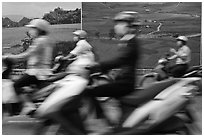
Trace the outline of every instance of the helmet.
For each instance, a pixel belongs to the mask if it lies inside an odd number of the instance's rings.
[[[87,36],[87,35],[86,31],[82,30],[77,30],[72,33],[80,38],[86,38]]]
[[[141,21],[140,23],[137,19],[138,17],[137,13],[138,15],[138,12],[132,11],[124,11],[119,13],[114,17],[114,21],[124,21],[129,23],[133,26],[136,26],[141,25]]]
[[[189,39],[185,36],[180,36],[175,39],[178,40],[179,40],[187,42],[188,40]]]
[[[45,20],[41,19],[33,19],[33,21],[32,19],[28,25],[24,25],[27,27],[34,28],[36,28],[43,31],[49,32],[49,27],[50,23]]]
[[[118,13],[114,18],[114,21],[123,21],[131,23],[134,22],[135,18],[134,16],[126,12],[122,12]]]
[[[164,58],[162,58],[158,60],[158,64],[164,64],[168,62],[168,60]]]

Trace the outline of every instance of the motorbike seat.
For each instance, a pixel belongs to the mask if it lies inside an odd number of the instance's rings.
[[[119,99],[121,103],[122,104],[135,107],[143,104],[152,99],[162,91],[168,87],[174,84],[179,80],[177,79],[169,79],[167,80],[162,81],[158,82],[155,82],[155,83],[148,86],[142,89],[135,89],[135,91],[130,94]]]

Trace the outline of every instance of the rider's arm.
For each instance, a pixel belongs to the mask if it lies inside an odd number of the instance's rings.
[[[179,55],[178,53],[177,58],[181,58],[182,60],[186,60],[186,59],[188,55],[186,54]]]
[[[36,49],[37,51],[37,46],[35,45],[31,45],[25,52],[15,55],[11,55],[7,58],[10,58],[16,61],[23,60],[27,60],[31,55],[35,54]]]
[[[52,71],[54,71],[58,69],[60,65],[59,62],[57,65],[56,63],[52,69]]]
[[[177,56],[176,54],[168,58],[168,60],[172,60],[178,57]]]
[[[75,48],[65,57],[64,56],[63,60],[69,60],[76,57],[79,52],[80,50],[81,52],[82,46],[78,44],[77,44]]]
[[[184,52],[179,53],[181,52],[175,52],[175,55],[171,56],[173,57],[168,58],[169,60],[177,58],[181,58],[182,60],[186,60],[187,56],[188,58],[189,52],[187,51],[182,51]]]
[[[65,57],[64,56],[63,60],[67,60],[74,59],[77,55],[70,53]]]
[[[87,49],[92,49],[91,45],[88,45],[90,44],[85,41],[79,41],[76,45],[76,47],[65,57],[62,59],[67,60],[74,59],[75,57],[79,55],[85,51],[89,50]]]
[[[34,40],[32,45],[30,45],[28,49],[24,52],[16,55],[11,55],[7,58],[10,58],[16,61],[22,60],[26,60],[31,56],[35,54],[36,54],[36,52],[41,50],[41,48],[39,47],[43,46],[44,43],[46,43],[46,39],[40,38]]]
[[[185,61],[186,59],[187,61],[188,57],[190,57],[191,52],[189,48],[188,47],[184,47],[181,51],[182,52],[178,52],[177,55],[178,57]]]

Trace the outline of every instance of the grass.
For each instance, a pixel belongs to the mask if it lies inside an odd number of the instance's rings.
[[[98,2],[86,3],[86,2],[82,4],[83,12],[83,29],[87,30],[91,39],[90,43],[98,50],[99,58],[103,60],[110,58],[116,54],[116,46],[117,42],[113,40],[100,39],[102,40],[93,38],[96,32],[99,31],[102,37],[108,37],[109,30],[113,28],[113,22],[112,20],[116,13],[123,11],[129,11],[133,10],[138,12],[139,20],[145,25],[141,27],[141,34],[145,36],[149,33],[156,30],[159,24],[162,23],[162,25],[159,32],[153,33],[152,37],[142,38],[140,39],[141,43],[141,57],[139,61],[139,68],[151,68],[155,66],[159,58],[161,58],[165,53],[169,51],[170,47],[175,48],[176,42],[171,36],[177,33],[181,35],[201,34],[201,3],[197,2],[190,2],[192,3],[184,2],[180,3],[176,2],[159,3],[137,2],[134,3],[130,2],[122,2],[118,3],[112,2],[108,2],[104,3]],[[193,37],[189,39],[188,45],[192,51],[192,58],[191,65],[199,65],[201,60],[200,56],[201,48],[201,37]],[[150,11],[146,13],[145,9],[150,9]],[[145,28],[146,24],[150,26],[150,28]]]
[[[51,25],[51,29],[50,36],[53,41],[68,41],[72,40],[72,32],[77,29],[79,29],[81,28],[81,24],[65,24],[61,25]],[[6,28],[2,29],[2,46],[5,47],[9,47],[20,43],[21,41],[26,35],[25,34],[27,30],[28,32],[28,28],[23,27],[20,27],[16,28]]]
[[[166,37],[162,38],[158,38],[144,39],[139,39],[140,41],[141,52],[139,63],[139,68],[152,68],[156,65],[159,58],[164,57],[165,53],[168,53],[170,48],[176,48],[176,40],[173,38]],[[118,41],[114,40],[100,39],[90,39],[89,41],[92,46],[94,46],[95,49],[98,56],[99,56],[99,60],[108,60],[108,59],[113,57],[116,56],[117,52],[117,47]],[[189,42],[188,44],[190,48],[192,51],[192,60],[190,65],[199,65],[200,63],[201,58],[200,57],[200,51],[201,46],[200,43],[197,42],[200,41],[200,37],[192,37],[194,38],[189,38]]]
[[[100,32],[100,37],[108,37],[108,34],[111,28],[112,29],[114,24],[112,20],[116,13],[126,10],[130,11],[131,10],[139,12],[139,20],[143,22],[145,26],[141,26],[141,34],[145,35],[156,30],[161,21],[162,25],[159,32],[154,33],[152,38],[150,37],[140,39],[141,53],[141,57],[139,61],[139,68],[153,68],[156,64],[158,59],[162,57],[167,51],[168,53],[170,47],[175,47],[176,41],[170,36],[177,33],[181,35],[201,34],[201,2],[184,2],[180,3],[176,2],[159,3],[157,2],[153,3],[141,2],[120,2],[122,3],[108,2],[104,3],[98,2],[84,2],[82,6],[83,10],[83,26],[82,24],[83,29],[87,31],[89,35],[89,41],[95,48],[100,60],[105,60],[111,58],[117,54],[117,46],[118,41],[114,40],[110,40],[101,38],[101,39],[94,38],[96,32]],[[61,41],[70,41],[72,38],[72,31],[76,29],[80,28],[80,24],[75,24],[73,25],[52,25],[52,30],[50,35],[53,40],[60,43]],[[26,28],[11,28],[7,29],[2,29],[2,41],[3,46],[10,46],[20,42],[25,36]],[[192,58],[191,65],[199,65],[201,60],[200,56],[201,48],[201,37],[193,37],[189,39],[188,45],[192,51]],[[149,25],[151,27],[146,29],[145,25]],[[145,9],[150,9],[150,12],[146,12]],[[150,20],[157,22],[146,22]],[[8,49],[4,49],[3,51],[8,51]],[[59,44],[66,46],[67,44]]]

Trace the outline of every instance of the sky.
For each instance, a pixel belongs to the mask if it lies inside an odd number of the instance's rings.
[[[72,10],[77,8],[81,8],[81,2],[3,2],[2,5],[2,14],[3,16],[8,15],[21,15],[27,17],[42,17],[44,14],[54,10],[56,7],[60,7],[66,10]]]

